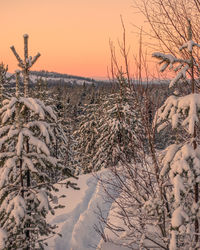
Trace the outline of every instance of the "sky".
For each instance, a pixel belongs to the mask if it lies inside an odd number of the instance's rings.
[[[126,28],[128,44],[137,51],[138,37],[135,33],[135,27],[132,25],[143,26],[144,21],[142,17],[135,13],[135,9],[132,6],[133,0],[0,0],[0,14],[1,32],[0,55],[0,61],[9,66],[9,72],[13,72],[18,68],[16,59],[10,50],[10,46],[14,45],[18,53],[23,57],[23,34],[29,34],[29,55],[35,56],[37,52],[41,52],[41,56],[31,70],[46,70],[75,75],[91,77],[107,77],[107,68],[110,66],[110,55],[109,40],[115,42],[117,47],[117,41],[122,39],[122,29],[120,15],[122,15]]]

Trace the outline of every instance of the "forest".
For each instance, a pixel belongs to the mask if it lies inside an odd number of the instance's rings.
[[[14,46],[10,47],[13,59],[18,61],[18,68],[13,75],[9,73],[9,67],[2,62],[0,68],[0,249],[7,250],[13,249],[32,250],[38,249],[73,250],[99,249],[104,250],[122,250],[135,249],[195,250],[200,249],[199,217],[200,213],[200,149],[199,142],[200,86],[199,82],[200,68],[199,61],[200,37],[199,32],[200,2],[196,0],[148,0],[135,0],[139,11],[144,14],[150,27],[148,34],[139,28],[139,50],[138,57],[134,57],[134,75],[130,69],[130,57],[126,39],[126,29],[122,19],[123,37],[118,46],[122,60],[118,56],[115,44],[110,41],[111,63],[108,81],[99,81],[94,79],[53,72],[30,70],[40,57],[40,52],[33,57],[29,55],[29,35],[23,35],[24,59],[19,55]],[[152,40],[146,44],[152,49],[151,56],[154,61],[154,68],[160,66],[156,76],[152,76],[148,67],[142,39],[146,34]],[[73,206],[76,196],[79,203]]]

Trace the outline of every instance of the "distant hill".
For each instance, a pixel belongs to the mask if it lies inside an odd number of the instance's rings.
[[[42,70],[43,71],[31,71],[30,74],[30,80],[34,83],[37,79],[42,78],[45,80],[49,81],[47,82],[54,84],[52,83],[58,84],[56,83],[65,84],[65,83],[72,84],[76,84],[80,85],[87,84],[93,84],[97,85],[104,82],[105,81],[96,80],[92,78],[85,77],[59,73],[55,72],[50,72]]]
[[[73,75],[65,74],[54,72],[50,72],[42,70],[40,71],[30,71],[30,84],[32,84],[36,83],[38,79],[42,78],[42,79],[47,81],[50,85],[58,84],[62,85],[66,84],[71,85],[82,85],[84,84],[89,85],[93,84],[96,86],[98,86],[102,84],[104,84],[108,81],[93,79],[93,78],[78,76]],[[11,84],[14,84],[15,82],[15,76],[9,73],[8,74],[9,78],[11,75]]]

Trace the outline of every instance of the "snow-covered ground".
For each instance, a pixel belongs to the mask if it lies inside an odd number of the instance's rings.
[[[52,224],[58,224],[57,232],[62,234],[62,237],[57,235],[52,238],[48,239],[48,245],[47,250],[86,250],[95,249],[100,246],[101,236],[96,232],[95,227],[99,225],[98,212],[100,208],[103,215],[105,219],[108,216],[112,203],[104,198],[105,194],[102,186],[95,176],[89,174],[80,176],[77,183],[81,190],[74,190],[70,188],[61,187],[59,192],[59,196],[66,195],[66,198],[60,199],[61,203],[66,207],[62,209],[57,209],[56,214],[48,216],[48,221]],[[110,243],[102,243],[101,249],[108,250],[127,250],[124,248],[118,247]],[[106,170],[99,173],[98,176],[104,179],[109,178],[108,172]]]

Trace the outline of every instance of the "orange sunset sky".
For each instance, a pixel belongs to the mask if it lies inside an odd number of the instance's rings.
[[[17,63],[15,58],[10,49],[10,45],[14,45],[18,53],[23,57],[23,34],[29,34],[29,55],[34,56],[37,52],[41,52],[41,56],[33,68],[33,70],[45,70],[90,77],[107,77],[107,68],[110,62],[109,39],[117,43],[117,39],[122,39],[122,28],[120,19],[120,15],[122,15],[126,27],[128,44],[137,51],[137,45],[139,38],[135,33],[135,27],[131,24],[142,26],[144,22],[142,16],[135,14],[136,10],[132,6],[133,0],[0,0],[0,14],[1,32],[0,55],[0,60],[9,65],[9,72],[13,72],[17,67]]]

